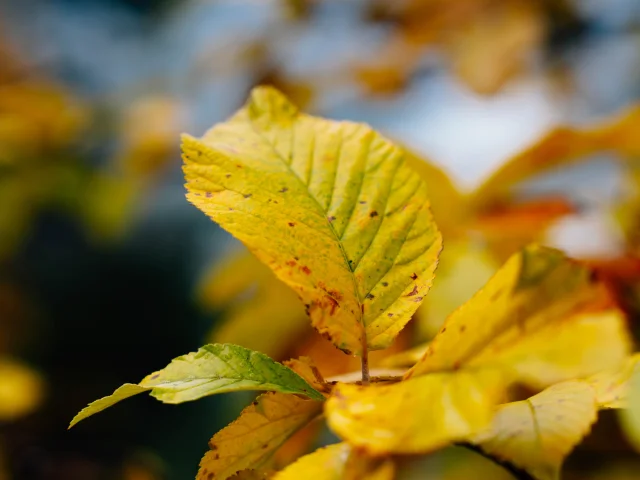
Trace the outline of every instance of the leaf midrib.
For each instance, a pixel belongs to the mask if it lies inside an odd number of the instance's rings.
[[[363,348],[366,348],[367,344],[366,330],[362,313],[363,300],[360,294],[357,281],[355,276],[355,272],[351,266],[348,256],[342,244],[341,237],[337,233],[330,221],[328,219],[325,211],[318,201],[315,196],[311,194],[309,187],[296,173],[287,162],[285,158],[280,154],[272,143],[263,134],[249,116],[248,122],[252,130],[263,142],[267,144],[274,154],[285,166],[289,172],[302,186],[314,203],[321,214],[334,237],[342,254],[344,262],[352,280],[355,295],[358,302],[357,316],[357,322],[361,327],[363,338]],[[292,123],[291,144],[293,144],[298,120],[300,113],[296,113]],[[312,150],[311,166],[310,169],[310,177],[313,172],[313,159],[315,155]],[[332,189],[332,196],[335,189],[335,177]],[[345,227],[345,232],[350,220],[350,218]],[[293,148],[290,149],[293,155]],[[335,160],[339,162],[339,157]]]

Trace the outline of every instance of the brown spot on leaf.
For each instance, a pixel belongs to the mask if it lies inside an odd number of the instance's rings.
[[[288,224],[290,227],[294,227],[296,225],[295,222],[288,222]]]
[[[382,286],[387,287],[388,286],[388,282],[382,282]]]
[[[466,325],[461,325],[459,329],[461,334],[462,333],[465,331],[466,331]]]
[[[262,444],[262,449],[267,449],[268,448],[268,444],[264,444],[263,446]]]
[[[376,297],[370,293],[366,295],[366,298],[369,299],[373,299]]]
[[[418,288],[415,284],[413,289],[409,294],[408,292],[407,296],[413,296],[417,295],[418,291]]]
[[[252,196],[252,194],[245,194],[242,196],[246,199],[251,198]]]
[[[387,316],[391,318],[391,316],[392,318],[394,314],[392,313],[388,313]]]
[[[211,442],[209,442],[209,448],[213,451],[217,450],[218,447],[213,443]]]
[[[280,190],[279,191],[280,193],[284,193],[288,191],[288,188],[286,187],[284,187]]]
[[[359,201],[360,204],[365,204],[368,202],[364,201]]]
[[[225,174],[225,176],[226,178],[230,178],[232,176],[230,175],[232,174],[229,173]]]
[[[373,218],[378,216],[378,212],[376,211],[371,211],[369,214],[370,218]]]
[[[285,264],[291,267],[295,266],[296,265],[296,261],[294,260],[290,260],[286,262],[285,263]]]
[[[152,377],[151,375],[151,380],[153,380],[157,379],[160,375],[158,372],[156,375],[155,373]]]
[[[328,219],[331,223],[332,222],[337,219],[336,218],[335,216],[329,216]]]
[[[418,277],[417,274],[413,273],[410,277],[412,280],[417,280]]]
[[[206,192],[205,195],[206,198],[210,198],[212,197],[212,193],[210,192]]]
[[[305,273],[306,275],[310,275],[311,273],[311,271],[308,266],[302,266],[301,269],[301,271]]]
[[[339,291],[335,290],[328,290],[327,293],[333,297],[335,299],[339,301],[340,299],[341,301],[343,297],[342,295]]]

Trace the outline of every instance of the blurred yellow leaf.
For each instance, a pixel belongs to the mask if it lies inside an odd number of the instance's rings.
[[[245,250],[231,255],[220,264],[213,267],[205,276],[199,287],[199,297],[204,305],[212,309],[225,308],[220,325],[215,326],[209,337],[213,343],[230,343],[242,345],[248,348],[262,352],[274,358],[282,358],[285,353],[293,344],[309,327],[303,306],[292,290],[282,282],[278,280],[271,270]],[[259,321],[259,319],[268,319],[268,321]]]
[[[447,242],[457,238],[466,229],[467,217],[467,210],[466,199],[458,189],[446,172],[438,167],[431,161],[407,150],[406,154],[407,164],[418,173],[427,186],[431,210],[437,225]]]
[[[498,204],[488,210],[480,213],[471,219],[467,226],[473,232],[479,233],[486,244],[487,249],[501,263],[505,261],[515,252],[532,242],[542,242],[549,227],[566,215],[575,213],[576,209],[563,198],[546,198],[522,203]]]
[[[432,288],[423,305],[419,308],[414,317],[419,338],[424,339],[433,338],[440,329],[448,315],[471,298],[475,292],[479,290],[496,271],[499,265],[486,250],[473,241],[463,238],[453,240],[449,239],[440,257],[438,269]],[[412,366],[421,356],[420,355],[407,365]],[[406,356],[405,352],[398,354]]]
[[[488,430],[477,435],[472,440],[482,451],[501,461],[506,461],[525,471],[537,480],[555,480],[559,478],[560,469],[565,458],[590,430],[597,418],[597,408],[593,389],[584,382],[570,381],[557,384],[526,400],[505,404],[499,408]]]
[[[598,373],[590,377],[586,380],[594,390],[598,407],[603,409],[616,408],[625,408],[629,405],[627,399],[630,379],[635,372],[640,372],[640,354],[634,354],[619,368]]]
[[[0,420],[4,422],[11,421],[30,413],[38,407],[42,401],[44,393],[44,381],[38,373],[22,363],[14,359],[7,357],[0,357]]]
[[[545,31],[542,11],[536,3],[524,0],[503,0],[499,2],[486,2],[464,21],[450,29],[445,35],[445,47],[451,59],[454,71],[463,82],[477,93],[489,95],[497,93],[510,79],[524,70],[532,56],[542,43]]]
[[[345,352],[361,354],[368,349],[374,350],[388,347],[416,310],[431,284],[441,245],[441,238],[428,207],[427,190],[417,174],[405,165],[403,151],[365,125],[324,120],[303,114],[278,92],[270,88],[256,88],[247,105],[226,122],[215,126],[199,140],[189,136],[182,137],[189,200],[246,244],[259,259],[271,267],[279,278],[293,288],[305,304],[314,327]]]
[[[338,384],[324,407],[329,427],[349,443],[374,455],[386,453],[422,453],[431,451],[467,437],[488,426],[491,420],[495,406],[503,399],[505,380],[502,374],[495,370],[465,370],[436,373],[401,382],[397,384],[361,386],[346,384]]]
[[[317,480],[358,480],[362,479],[379,480],[393,480],[395,476],[395,469],[391,460],[383,459],[370,459],[357,452],[348,443],[340,443],[319,449],[312,453],[302,457],[297,461],[273,476],[272,480],[299,480],[305,478]]]
[[[479,212],[502,198],[509,198],[509,192],[516,184],[533,176],[571,163],[588,160],[590,155],[602,151],[610,151],[618,154],[625,158],[633,158],[640,155],[640,142],[636,133],[640,122],[640,106],[636,106],[602,123],[589,128],[575,128],[564,126],[556,127],[530,146],[510,159],[497,170],[474,192],[469,201]]]
[[[240,470],[261,467],[288,438],[311,421],[322,412],[322,403],[291,395],[274,392],[269,392],[260,396],[248,407],[243,410],[238,419],[214,435],[209,444],[210,449],[201,460],[197,480],[206,480],[213,478],[224,480]]]
[[[27,158],[43,152],[43,150],[59,148],[67,146],[78,136],[88,119],[88,113],[85,107],[55,84],[22,82],[0,85],[0,162],[18,157]]]
[[[177,100],[167,96],[157,95],[148,95],[138,99],[125,109],[121,121],[122,150],[119,161],[125,173],[135,178],[144,178],[159,171],[177,154],[178,146],[176,139],[183,127],[183,117],[182,106]]]
[[[620,411],[621,423],[626,436],[635,448],[640,452],[640,369],[636,368],[629,381],[628,402],[628,407]]]
[[[593,279],[589,269],[573,260],[568,259],[558,250],[532,245],[513,255],[479,292],[449,316],[440,332],[429,345],[424,356],[406,375],[407,378],[432,372],[455,370],[459,368],[508,367],[520,380],[535,388],[541,388],[560,381],[591,374],[621,365],[629,351],[630,344],[624,318],[621,313],[611,307],[611,301],[604,286]]]

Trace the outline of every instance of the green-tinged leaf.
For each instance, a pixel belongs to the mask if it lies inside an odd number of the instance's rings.
[[[244,469],[253,469],[261,467],[288,438],[307,424],[322,412],[323,403],[277,392],[269,392],[262,395],[251,405],[243,410],[238,419],[215,435],[209,443],[210,449],[201,460],[197,480],[207,480],[211,478],[223,480]]]
[[[395,476],[395,467],[392,460],[384,458],[371,458],[356,450],[346,443],[339,443],[322,448],[302,457],[298,460],[273,476],[271,480],[298,480],[303,479],[326,480],[393,480]]]
[[[593,389],[586,382],[570,381],[557,384],[526,400],[506,404],[500,407],[493,420],[490,428],[471,439],[482,451],[500,461],[509,463],[525,471],[537,480],[555,480],[559,478],[560,469],[565,458],[590,430],[597,417],[597,408]]]
[[[463,367],[478,368],[482,367],[509,368],[516,374],[518,379],[536,388],[541,388],[560,381],[590,375],[608,368],[619,368],[629,352],[630,342],[624,316],[613,307],[605,287],[594,279],[589,269],[566,257],[558,250],[537,246],[530,246],[511,257],[480,291],[448,317],[444,326],[428,347],[424,356],[407,374],[405,378],[432,372],[455,370]]]
[[[135,384],[124,384],[115,390],[113,394],[110,395],[97,400],[91,403],[77,414],[70,423],[69,428],[72,427],[82,420],[99,412],[119,402],[120,401],[148,390],[148,388]]]
[[[426,187],[417,174],[406,165],[404,152],[366,125],[325,120],[303,114],[275,89],[255,88],[246,106],[226,122],[215,126],[200,139],[183,136],[184,167],[189,200],[241,241],[283,281],[294,289],[305,305],[315,328],[346,352],[361,354],[365,348],[371,350],[386,348],[410,319],[430,287],[441,246],[441,237],[430,213]]]
[[[177,357],[165,368],[146,377],[140,382],[140,386],[153,388],[151,395],[166,403],[179,403],[196,399],[213,394],[243,390],[267,390],[304,395],[316,400],[324,400],[324,396],[317,391],[295,372],[265,355],[236,345],[224,344],[211,344],[200,348],[197,352]]]
[[[640,372],[640,354],[637,353],[630,357],[620,368],[608,370],[594,375],[586,379],[595,391],[597,404],[599,408],[604,409],[627,408],[628,404],[628,397],[629,381],[633,374]]]
[[[224,344],[211,344],[200,348],[197,352],[190,353],[176,358],[167,367],[144,378],[138,385],[126,384],[111,395],[93,403],[74,418],[71,425],[124,399],[146,390],[150,390],[152,396],[165,403],[175,404],[198,399],[209,395],[242,390],[262,390],[304,395],[312,399],[321,401],[325,398],[299,375],[289,368],[271,359],[265,355],[236,345]]]
[[[332,395],[325,405],[325,412],[330,428],[349,443],[374,455],[389,453],[423,453],[432,451],[477,433],[489,425],[495,408],[499,402],[503,401],[505,380],[500,371],[484,370],[463,370],[456,372],[447,372],[432,374],[391,385],[381,386],[376,385],[366,386],[339,384],[335,387]]]

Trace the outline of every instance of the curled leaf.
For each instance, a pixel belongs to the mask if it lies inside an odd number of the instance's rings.
[[[283,281],[293,288],[306,306],[314,327],[345,352],[360,354],[364,351],[387,348],[408,321],[430,287],[442,240],[430,213],[426,187],[418,175],[405,165],[403,151],[365,125],[324,120],[303,114],[275,89],[255,88],[247,105],[226,122],[216,125],[201,138],[183,137],[184,167],[189,200],[241,241]]]

